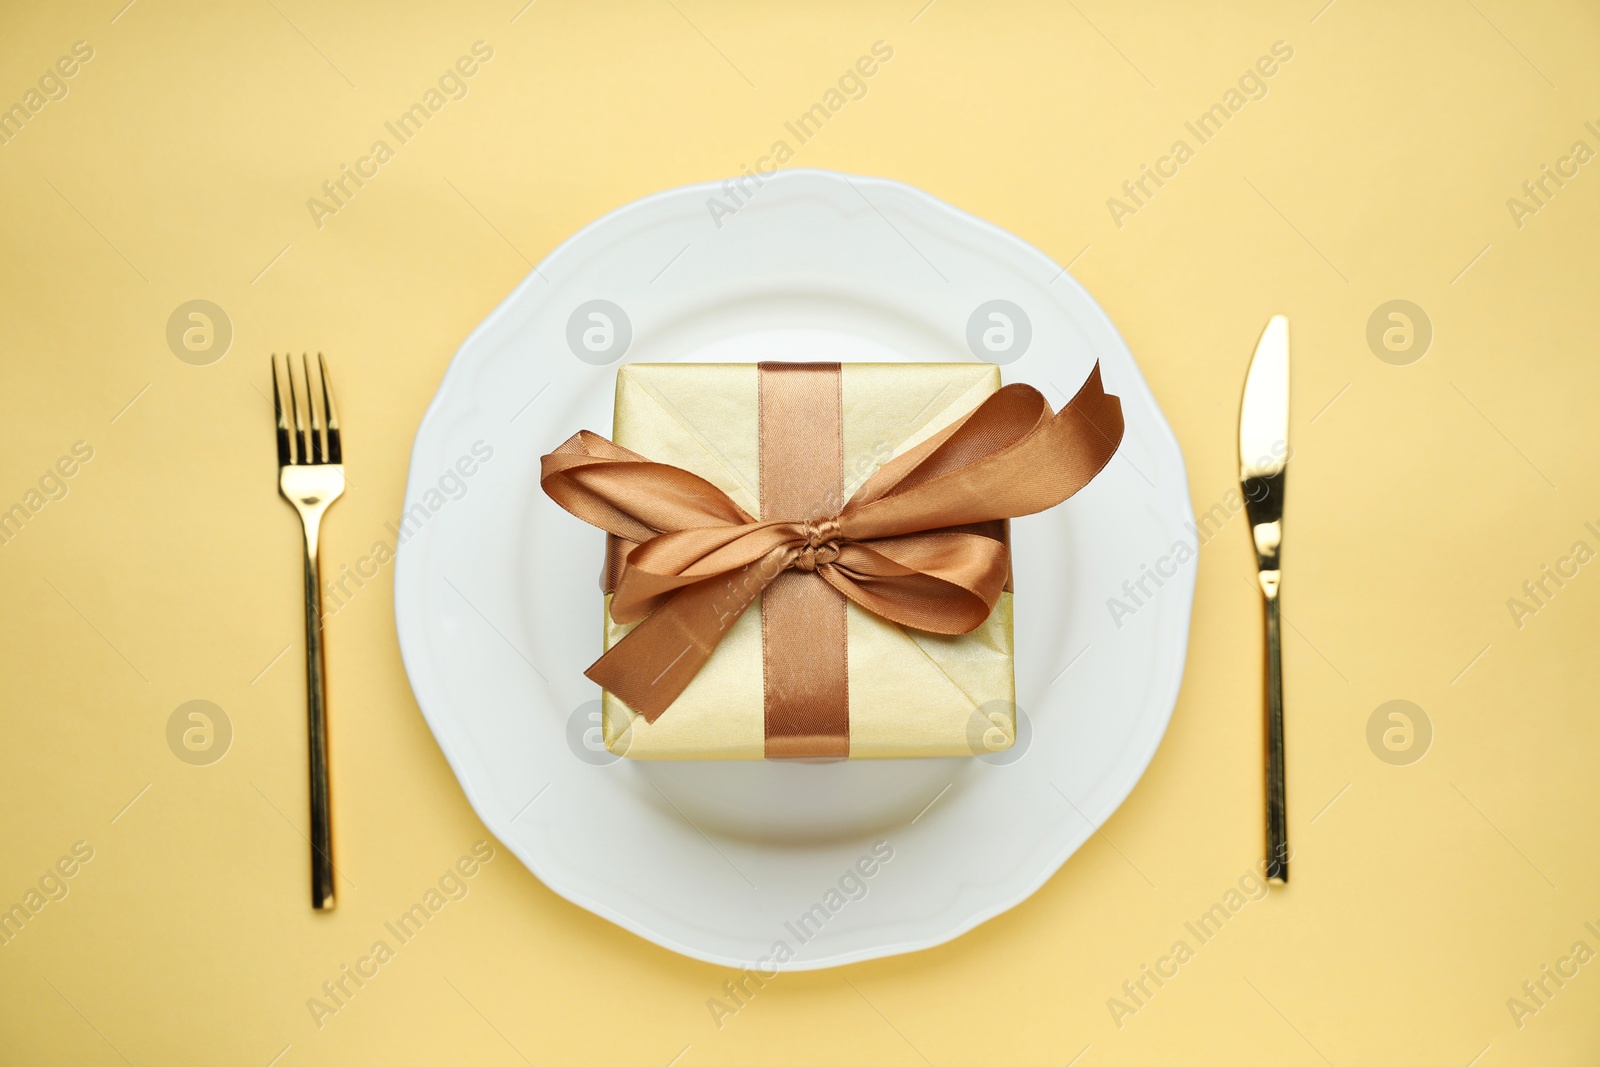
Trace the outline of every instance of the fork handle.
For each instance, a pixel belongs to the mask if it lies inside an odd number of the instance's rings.
[[[305,553],[304,560],[309,777],[312,904],[317,911],[333,909],[335,901],[334,868],[332,858],[331,824],[324,654],[322,640],[319,547],[320,513],[304,515]]]
[[[1287,883],[1289,853],[1286,811],[1286,789],[1280,610],[1275,588],[1265,599],[1266,676],[1265,681],[1265,752],[1267,880],[1274,883]]]

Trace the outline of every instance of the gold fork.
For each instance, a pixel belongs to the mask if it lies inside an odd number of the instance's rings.
[[[333,908],[335,900],[334,869],[332,857],[324,655],[322,645],[319,537],[321,519],[330,504],[342,494],[345,486],[340,432],[325,358],[319,353],[321,407],[313,390],[308,357],[302,354],[298,379],[292,354],[283,359],[287,390],[280,389],[278,357],[272,356],[273,384],[280,492],[300,516],[304,533],[304,576],[311,833],[312,904],[319,911]],[[287,393],[292,416],[286,413],[283,397]]]

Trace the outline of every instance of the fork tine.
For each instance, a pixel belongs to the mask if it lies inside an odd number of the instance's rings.
[[[276,422],[276,437],[279,466],[287,466],[292,464],[293,458],[291,451],[287,420],[283,405],[279,382],[278,361],[275,352],[271,357],[271,364],[273,383],[273,400]]]
[[[294,436],[296,454],[295,463],[304,464],[309,462],[310,449],[306,432],[305,413],[306,404],[301,399],[301,387],[294,372],[295,364],[292,353],[287,353],[285,357],[286,371],[293,410]]]
[[[327,363],[323,354],[319,352],[319,363],[321,375],[321,386],[325,409],[327,438],[327,462],[334,464],[342,464],[342,447],[335,403]]]
[[[313,388],[308,355],[302,352],[301,363],[304,379],[307,408],[310,448],[310,464],[321,464],[325,462],[321,415],[318,406],[316,393]]]

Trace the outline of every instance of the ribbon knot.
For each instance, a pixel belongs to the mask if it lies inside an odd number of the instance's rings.
[[[839,522],[834,518],[814,523],[808,522],[802,523],[802,533],[807,543],[798,549],[792,565],[801,571],[815,572],[819,567],[836,561],[842,552],[839,542],[841,531]]]
[[[707,480],[683,469],[649,460],[588,431],[580,431],[542,459],[541,487],[563,509],[629,543],[609,608],[616,623],[639,623],[584,673],[653,723],[688,685],[732,625],[778,575],[791,567],[815,576],[864,609],[904,627],[948,635],[968,633],[989,617],[1008,579],[1007,547],[995,538],[972,532],[973,525],[1037,513],[1064,501],[1094,478],[1115,453],[1125,429],[1119,399],[1104,392],[1098,364],[1075,396],[1056,414],[1036,388],[1016,383],[999,389],[971,412],[879,468],[833,518],[810,522],[774,515],[758,521]]]

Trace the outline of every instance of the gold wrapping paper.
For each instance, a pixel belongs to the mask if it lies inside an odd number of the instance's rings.
[[[970,634],[947,636],[906,629],[849,603],[847,620],[851,758],[958,756],[1007,749],[1015,738],[1012,595],[1005,592],[989,618]],[[753,364],[631,364],[618,370],[613,441],[653,460],[685,468],[711,482],[753,516],[760,512],[757,366]],[[611,752],[637,759],[761,759],[765,755],[762,632],[759,604],[737,620],[707,662],[665,714],[650,724],[608,691],[603,696],[604,739]],[[966,414],[1001,386],[999,369],[993,365],[957,363],[845,363],[841,369],[845,498],[880,466]],[[604,645],[608,650],[631,628],[612,621],[606,598]]]

